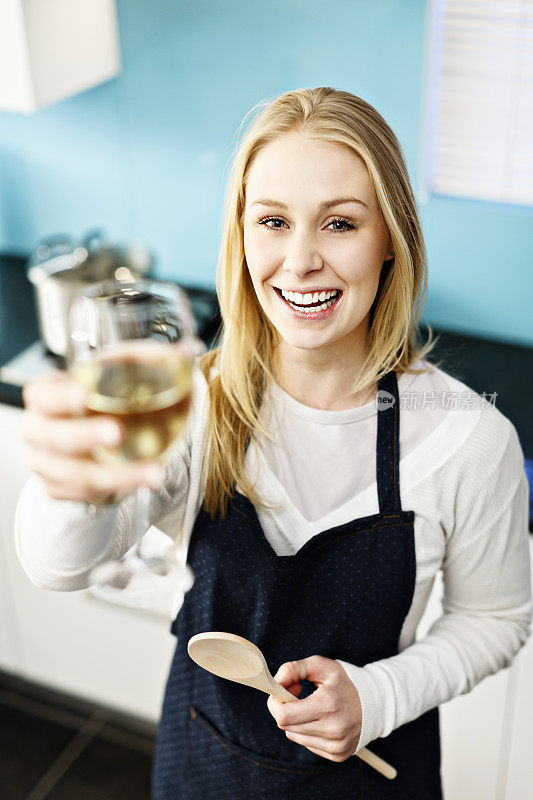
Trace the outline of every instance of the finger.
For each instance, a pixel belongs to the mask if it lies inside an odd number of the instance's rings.
[[[320,719],[322,715],[319,705],[315,701],[309,702],[316,694],[318,690],[312,695],[297,702],[282,702],[270,695],[267,701],[267,705],[272,715],[275,719],[279,727],[285,728],[293,725],[316,721]]]
[[[324,719],[322,718],[310,722],[293,725],[283,725],[283,731],[287,732],[315,737],[319,736],[327,740],[335,739],[334,733],[328,734],[328,731],[324,729]]]
[[[343,668],[334,660],[315,655],[307,658],[282,664],[276,674],[275,679],[285,686],[302,676],[314,682],[318,689],[311,694],[297,703],[288,703],[278,707],[272,704],[271,712],[280,726],[284,728],[292,725],[303,724],[317,720],[336,709],[335,698],[332,694],[332,688],[336,683]]]
[[[286,732],[287,738],[299,744],[316,753],[332,760],[344,760],[352,754],[347,752],[345,744],[341,742],[338,743],[319,737]]]
[[[26,411],[22,426],[22,434],[26,440],[36,448],[66,455],[89,455],[96,446],[115,447],[119,445],[123,437],[123,431],[119,422],[112,417],[59,418],[43,416],[39,411]]]
[[[318,685],[326,682],[337,676],[341,670],[343,670],[342,666],[336,661],[326,657],[318,655],[313,655],[297,662],[301,671],[305,672],[306,679]]]
[[[144,483],[154,489],[160,488],[164,480],[165,471],[161,464],[153,463],[145,464],[123,463],[116,465],[101,465],[91,459],[62,457],[35,449],[30,456],[30,469],[56,488],[64,487],[69,500],[86,500],[92,498],[104,498],[114,493],[131,492]]]
[[[274,718],[278,721],[278,716],[280,712],[287,703],[287,701],[282,701],[270,694],[267,699],[267,707]],[[297,699],[301,693],[302,689],[300,684],[293,684],[286,687]]]
[[[38,410],[43,414],[54,416],[72,416],[84,413],[87,396],[86,390],[65,371],[56,371],[44,377],[36,378],[23,387],[23,400],[25,408]]]
[[[129,493],[125,492],[121,494],[115,493],[109,493],[109,495],[99,497],[93,496],[89,497],[82,494],[77,487],[60,483],[55,483],[49,480],[43,479],[46,492],[52,499],[63,501],[78,502],[87,502],[97,500],[103,501],[107,499],[116,498],[117,503]]]
[[[267,707],[270,712],[276,721],[277,721],[278,714],[284,704],[272,695],[269,695],[267,699]]]
[[[282,664],[274,677],[279,682],[285,685],[285,681],[296,681],[306,679],[318,685],[337,678],[339,674],[344,669],[336,661],[319,655],[314,655],[306,658],[289,662]]]
[[[207,350],[205,343],[201,339],[194,337],[188,337],[190,338],[185,338],[178,342],[176,346],[183,354],[187,359],[193,361],[197,358],[201,357]]]
[[[294,684],[286,685],[285,687],[288,691],[296,697],[299,697],[302,691],[302,687],[300,683],[292,683]]]
[[[305,659],[301,659],[283,663],[274,676],[275,680],[285,685],[286,682],[292,682],[296,683],[307,678],[307,671],[305,663]]]
[[[330,753],[327,752],[322,750],[317,749],[313,747],[308,746],[307,749],[312,752],[320,756],[329,760],[333,760]]]

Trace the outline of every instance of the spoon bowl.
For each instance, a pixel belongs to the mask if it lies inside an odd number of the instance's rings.
[[[298,699],[272,678],[261,650],[254,644],[248,640],[235,634],[224,632],[207,632],[194,635],[188,642],[188,652],[191,658],[200,666],[217,676],[256,688],[274,696],[285,702]]]

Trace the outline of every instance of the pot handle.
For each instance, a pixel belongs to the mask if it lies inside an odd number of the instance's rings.
[[[89,254],[91,254],[109,245],[106,233],[103,229],[96,228],[88,231],[85,236],[82,242],[82,246],[86,249]]]

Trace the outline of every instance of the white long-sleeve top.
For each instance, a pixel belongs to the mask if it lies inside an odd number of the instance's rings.
[[[362,729],[358,749],[436,706],[470,690],[485,677],[508,665],[530,634],[531,598],[528,523],[528,483],[524,468],[524,458],[514,426],[491,402],[425,360],[414,365],[428,370],[420,375],[402,374],[398,380],[400,399],[400,490],[402,509],[415,511],[416,584],[412,604],[402,627],[398,655],[359,667],[340,661],[359,692],[362,709]],[[375,454],[378,412],[375,400],[359,408],[342,411],[317,410],[302,404],[272,385],[262,407],[275,441],[260,439],[248,450],[246,466],[268,506],[256,509],[266,537],[279,555],[292,555],[317,533],[379,511],[375,473]],[[17,505],[15,538],[18,557],[31,580],[42,588],[67,591],[87,588],[89,569],[104,558],[122,556],[134,543],[132,528],[133,499],[129,497],[95,517],[87,513],[86,504],[50,499],[39,476],[31,475]],[[163,489],[151,494],[149,522],[177,540],[179,555],[185,564],[190,536],[202,499],[201,476],[207,405],[206,381],[197,369],[190,425],[168,468]],[[443,613],[424,638],[416,641],[416,630],[427,603],[437,571],[443,571]],[[175,612],[183,600],[183,592],[177,591]]]

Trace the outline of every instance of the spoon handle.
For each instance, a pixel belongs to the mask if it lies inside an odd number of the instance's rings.
[[[389,780],[396,778],[397,774],[397,770],[378,756],[370,751],[366,748],[363,748],[356,753],[359,758],[377,771]]]
[[[298,698],[292,694],[280,684],[272,678],[269,682],[270,684],[269,693],[271,694],[279,700],[283,702],[287,702],[297,700]]]
[[[290,703],[291,700],[297,700],[299,699],[292,694],[283,686],[274,679],[267,669],[267,673],[263,676],[263,686],[257,686],[258,689],[261,689],[265,692],[274,696],[277,700],[281,700],[282,703]],[[266,682],[269,686],[265,686],[264,678],[266,678]]]

